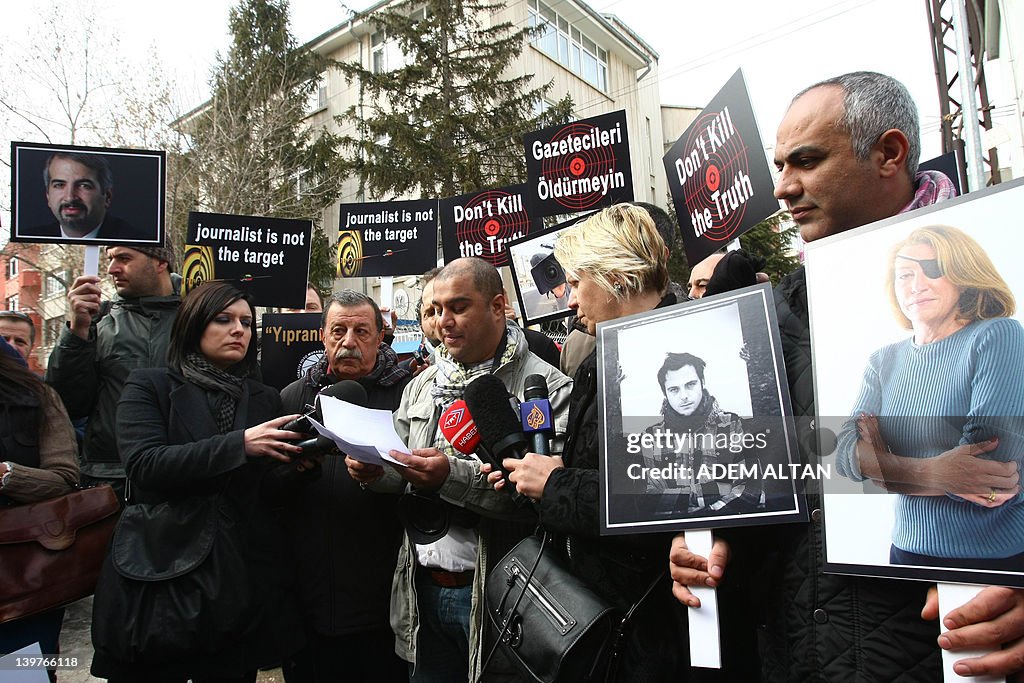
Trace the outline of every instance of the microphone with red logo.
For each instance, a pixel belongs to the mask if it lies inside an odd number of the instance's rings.
[[[521,404],[519,409],[523,433],[532,439],[532,451],[541,455],[550,455],[550,440],[553,428],[548,390],[545,378],[539,374],[534,374],[526,377],[524,389],[524,400]]]
[[[439,425],[442,433],[454,449],[464,454],[474,454],[480,443],[480,434],[464,400],[458,399],[440,415]]]

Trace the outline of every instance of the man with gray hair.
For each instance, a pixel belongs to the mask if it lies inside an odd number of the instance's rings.
[[[682,535],[674,539],[670,558],[677,599],[693,607],[700,603],[685,586],[696,585],[747,589],[761,629],[763,680],[941,680],[940,647],[958,655],[953,669],[961,676],[1002,675],[1024,669],[1024,590],[989,586],[964,605],[942,617],[947,630],[941,636],[933,620],[939,615],[935,588],[913,581],[828,575],[823,570],[821,494],[808,488],[811,522],[723,533],[706,559],[690,552]],[[815,84],[796,95],[778,129],[775,162],[779,172],[775,196],[785,201],[805,241],[816,240],[948,199],[956,193],[950,180],[938,172],[918,172],[919,128],[916,107],[906,87],[891,77],[871,72],[854,72]],[[794,412],[806,430],[815,416],[806,280],[803,265],[783,279],[775,290],[775,302]],[[959,653],[988,649],[995,650],[979,658]],[[805,432],[802,444],[818,443],[812,432]]]
[[[306,631],[307,647],[283,663],[287,683],[311,683],[337,680],[339,666],[354,680],[405,681],[408,675],[404,662],[395,655],[389,619],[391,584],[402,528],[395,513],[397,496],[368,494],[349,475],[343,459],[333,454],[324,460],[322,475],[289,510],[288,521],[299,583],[298,588]],[[358,381],[367,392],[367,407],[395,411],[411,376],[408,370],[400,367],[395,352],[385,342],[381,309],[370,297],[349,288],[332,295],[322,316],[321,338],[325,349],[325,358],[281,391],[283,411],[302,414],[324,388],[343,380]]]
[[[56,222],[22,231],[22,236],[27,237],[94,239],[99,242],[138,239],[145,236],[124,221],[108,213],[113,200],[113,178],[108,162],[102,155],[64,152],[56,152],[47,159],[43,172],[46,200]]]

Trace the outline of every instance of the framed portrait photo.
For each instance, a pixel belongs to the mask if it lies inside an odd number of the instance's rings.
[[[164,203],[166,176],[166,160],[164,151],[105,148],[12,142],[12,241],[90,245],[130,245],[163,246],[165,233]]]
[[[601,424],[601,533],[609,534],[757,525],[807,520],[802,492],[803,482],[819,473],[800,460],[770,285],[764,284],[615,320],[598,325],[598,375]]]
[[[1024,451],[1024,331],[1019,300],[1024,291],[1024,274],[1016,259],[1023,241],[1016,227],[1024,200],[1024,182],[1016,180],[808,244],[806,264],[819,433],[829,435],[828,460],[837,474],[824,484],[825,569],[829,572],[949,582],[1024,586],[1024,501],[1019,478]]]

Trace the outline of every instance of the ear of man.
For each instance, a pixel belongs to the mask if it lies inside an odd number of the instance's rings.
[[[875,144],[873,152],[879,164],[879,175],[884,178],[893,177],[905,172],[910,145],[906,135],[898,129],[890,129],[883,133]]]

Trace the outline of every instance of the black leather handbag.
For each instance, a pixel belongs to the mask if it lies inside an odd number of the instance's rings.
[[[623,614],[562,565],[554,553],[544,551],[545,539],[530,535],[514,547],[489,574],[485,589],[486,612],[498,639],[494,646],[525,675],[531,680],[549,683],[556,681],[601,681],[613,672],[618,646],[629,618],[663,576],[659,575],[641,599]]]

